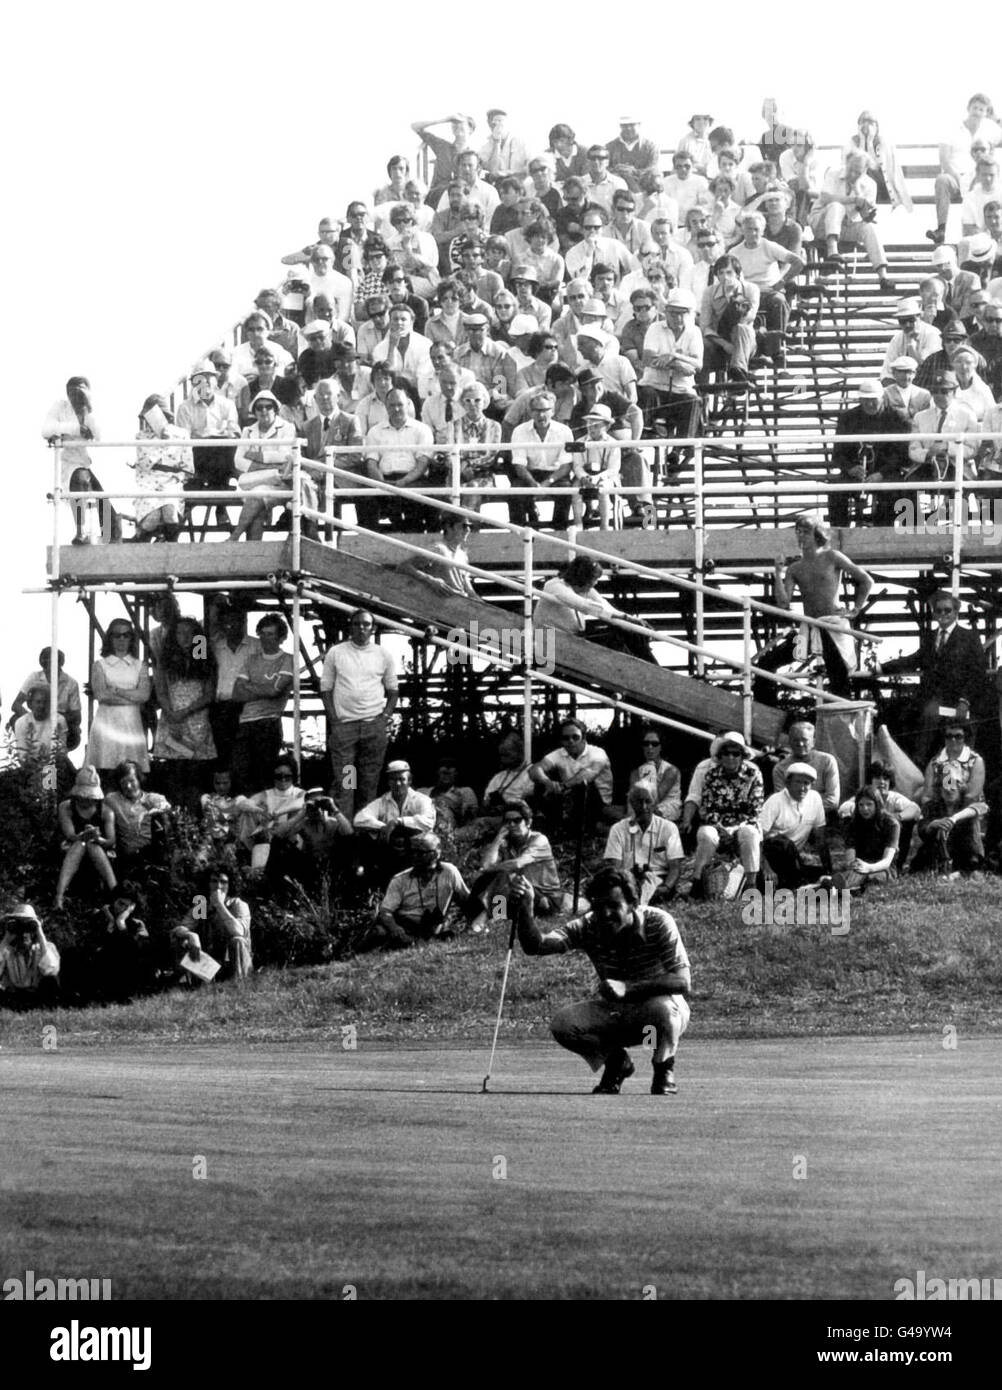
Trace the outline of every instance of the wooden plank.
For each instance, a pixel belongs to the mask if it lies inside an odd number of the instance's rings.
[[[137,544],[127,543],[60,547],[59,561],[61,577],[83,584],[111,582],[151,583],[171,576],[184,580],[267,579],[269,574],[289,568],[291,564],[291,541],[287,535],[279,539],[256,542],[218,542]],[[49,547],[46,558],[51,570],[51,551]]]
[[[572,680],[618,693],[632,703],[711,729],[740,727],[743,718],[741,697],[661,667],[603,648],[570,634],[554,633],[557,666]],[[352,554],[304,541],[302,554],[304,570],[377,609],[444,632],[454,628],[469,631],[475,621],[480,632],[498,628],[505,611],[481,601],[446,594],[413,575],[396,572]],[[761,741],[774,741],[783,726],[783,712],[757,704],[753,710],[753,735]],[[521,631],[517,614],[511,626]]]

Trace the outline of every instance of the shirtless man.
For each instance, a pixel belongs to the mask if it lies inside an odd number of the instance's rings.
[[[831,549],[829,529],[817,513],[806,513],[796,521],[795,531],[802,557],[788,564],[782,555],[775,560],[775,593],[777,606],[790,609],[794,589],[799,588],[805,615],[815,618],[835,618],[841,627],[850,627],[860,615],[873,584],[872,578],[841,552]],[[816,650],[817,638],[827,667],[830,692],[844,698],[850,698],[849,673],[857,668],[854,639],[847,633],[811,628],[809,650]],[[839,603],[838,594],[842,573],[850,576],[855,584],[853,609],[846,611]]]

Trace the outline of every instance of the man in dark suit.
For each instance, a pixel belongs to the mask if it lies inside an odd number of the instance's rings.
[[[362,437],[357,417],[340,410],[331,380],[324,379],[317,382],[314,394],[314,401],[318,414],[306,422],[303,458],[321,463],[328,462],[325,451],[328,446],[344,446],[361,447]],[[324,511],[328,488],[348,487],[348,482],[323,474],[318,476],[318,491],[320,495],[320,510]],[[363,472],[360,455],[334,455],[331,461],[335,466],[355,472]],[[378,514],[378,503],[364,501],[360,498],[354,500],[357,513],[365,512],[366,507]],[[341,507],[334,493],[333,515],[340,517]],[[359,524],[367,524],[359,513]]]
[[[836,481],[841,484],[856,482],[863,484],[869,478],[889,482],[900,478],[902,458],[907,461],[906,446],[876,442],[864,444],[835,442],[833,461],[838,470]],[[836,435],[862,435],[902,433],[903,429],[898,417],[885,405],[883,389],[879,381],[875,379],[861,383],[858,404],[840,413],[836,423]],[[862,486],[858,495],[846,492],[829,494],[829,514],[832,526],[838,528],[866,524],[866,501]],[[893,500],[898,494],[887,492],[874,493],[873,525],[894,525]]]
[[[977,721],[983,716],[986,696],[986,664],[982,644],[976,633],[959,625],[960,601],[944,589],[933,594],[931,605],[937,625],[922,642],[917,652],[882,664],[878,669],[881,674],[918,670],[920,676],[919,693],[917,764],[923,768],[933,752],[932,743],[942,725],[941,707],[953,711],[950,717],[962,721]]]

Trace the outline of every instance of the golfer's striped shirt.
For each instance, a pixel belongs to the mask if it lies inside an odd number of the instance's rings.
[[[589,913],[547,933],[547,938],[563,937],[565,951],[582,950],[588,955],[601,979],[617,979],[629,984],[652,981],[689,967],[689,961],[676,924],[671,915],[659,909],[647,907],[635,910],[633,924],[616,933],[596,925]]]

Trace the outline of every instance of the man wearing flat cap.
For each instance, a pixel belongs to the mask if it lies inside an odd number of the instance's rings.
[[[177,410],[177,428],[184,431],[194,440],[236,439],[240,433],[236,404],[218,391],[218,370],[211,359],[207,358],[196,364],[191,373],[191,394],[182,401]],[[233,450],[206,443],[193,450],[194,478],[183,486],[186,491],[211,491],[228,489],[234,474]],[[219,504],[216,509],[217,522],[229,526],[229,519],[224,507]]]
[[[630,190],[636,194],[640,188],[640,178],[645,173],[658,171],[660,163],[660,152],[656,142],[640,137],[640,120],[631,114],[619,117],[619,135],[607,144],[610,165],[609,174],[624,180]]]
[[[839,484],[860,483],[859,493],[838,492],[829,495],[829,513],[832,525],[839,528],[867,523],[866,497],[863,485],[868,481],[890,482],[900,477],[906,456],[901,446],[870,441],[864,444],[835,442],[833,458]],[[901,433],[907,428],[885,403],[884,390],[880,382],[874,378],[860,383],[857,404],[841,412],[836,423],[836,435],[863,435]],[[873,525],[893,525],[893,498],[898,495],[879,491],[873,499]]]
[[[826,815],[821,796],[814,789],[818,775],[809,763],[793,762],[787,770],[785,787],[768,798],[759,813],[758,824],[763,837],[762,848],[764,861],[763,876],[777,880],[780,888],[795,889],[817,878],[817,872],[805,865],[800,855],[812,841],[821,859],[824,874],[831,874],[831,857],[827,838]]]
[[[387,882],[392,875],[405,866],[400,861],[407,853],[408,846],[416,836],[434,831],[436,813],[432,799],[412,788],[410,764],[404,760],[393,760],[387,766],[388,791],[366,805],[354,817],[355,830],[363,833],[359,847],[380,881]]]
[[[889,365],[891,381],[884,384],[884,398],[887,408],[893,412],[902,432],[911,429],[912,422],[919,412],[926,409],[932,404],[931,394],[925,389],[914,384],[918,366],[917,361],[906,354],[892,360]]]
[[[949,440],[930,437],[944,432],[978,434],[977,418],[969,406],[957,400],[958,379],[953,371],[940,371],[931,382],[932,406],[915,417],[911,427],[917,438],[907,446],[911,465],[908,475],[911,479],[937,481],[953,478],[954,451]],[[973,476],[972,463],[977,451],[977,440],[972,438],[963,442],[964,477]]]

